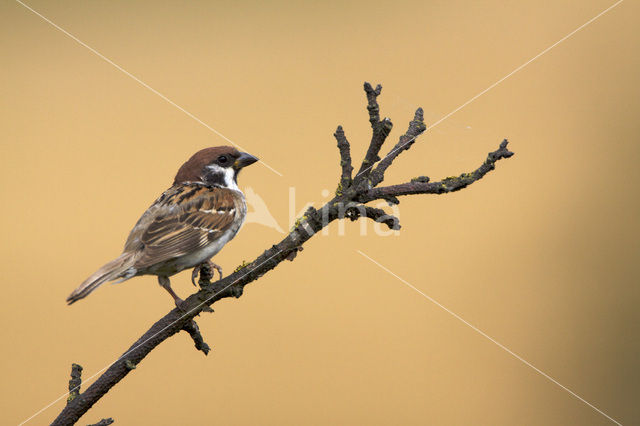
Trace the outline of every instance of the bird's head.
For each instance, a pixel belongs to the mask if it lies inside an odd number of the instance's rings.
[[[197,152],[185,163],[180,168],[174,180],[174,184],[189,182],[199,182],[219,185],[224,187],[237,189],[237,177],[239,173],[243,168],[256,162],[259,159],[247,153],[238,151],[235,147],[229,146],[221,146],[203,149]]]

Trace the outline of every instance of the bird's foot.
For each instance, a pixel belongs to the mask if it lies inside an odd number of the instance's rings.
[[[185,313],[186,313],[186,308],[184,302],[185,301],[180,298],[179,297],[175,299],[174,300],[175,304],[177,309],[182,312]]]
[[[223,277],[223,273],[222,268],[218,265],[210,261],[209,260],[210,266],[211,267],[213,267],[217,271],[219,275],[219,279],[222,279]]]
[[[196,280],[200,275],[200,281],[210,282],[214,276],[213,269],[215,269],[219,274],[221,280],[223,275],[222,268],[218,265],[208,260],[193,268],[191,280],[194,286],[197,286]]]
[[[192,271],[192,273],[191,280],[193,285],[197,287],[197,285],[196,280],[202,268],[201,265],[197,265],[199,266],[194,267]]]

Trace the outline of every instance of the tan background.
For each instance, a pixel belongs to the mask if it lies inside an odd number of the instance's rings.
[[[215,350],[205,358],[183,333],[162,345],[82,419],[83,425],[111,415],[121,425],[224,424],[234,425],[363,424],[611,424],[608,420],[358,254],[361,250],[624,424],[640,423],[638,345],[639,222],[638,181],[640,6],[627,1],[427,133],[390,171],[388,183],[424,174],[437,178],[472,170],[506,136],[517,155],[473,187],[453,195],[406,198],[399,207],[403,230],[398,237],[358,236],[359,225],[349,223],[342,238],[333,224],[330,235],[315,237],[295,263],[286,263],[246,290],[244,298],[216,304],[216,313],[199,319],[201,330]],[[337,150],[331,133],[342,123],[359,159],[370,137],[361,82],[383,83],[382,110],[396,125],[393,143],[417,106],[424,106],[427,122],[434,122],[613,3],[609,1],[446,2],[287,3],[283,2],[28,2],[32,7],[280,171],[283,178],[258,164],[241,175],[241,186],[251,186],[265,201],[282,228],[288,229],[289,187],[296,186],[296,211],[307,201],[323,202],[322,189],[334,189],[338,174]],[[65,393],[71,361],[85,366],[85,378],[111,363],[172,304],[151,276],[104,288],[70,308],[63,301],[70,291],[101,264],[118,254],[136,218],[170,183],[179,165],[197,149],[226,142],[14,1],[0,6],[1,96],[2,295],[1,424],[16,424]],[[216,259],[229,272],[243,260],[250,260],[281,237],[274,229],[250,223]],[[64,398],[28,424],[48,424],[64,405]],[[185,296],[193,291],[186,272],[174,278],[176,292]]]

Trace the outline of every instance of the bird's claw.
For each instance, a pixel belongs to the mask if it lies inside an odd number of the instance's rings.
[[[218,272],[219,276],[219,279],[222,279],[223,277],[223,273],[222,268],[218,265],[211,262],[210,261],[210,266],[214,268]]]
[[[193,269],[192,274],[191,280],[194,286],[198,286],[196,280],[200,274],[200,281],[210,281],[214,276],[212,269],[215,269],[218,273],[221,280],[223,276],[222,268],[218,265],[209,260],[198,265]]]
[[[195,267],[194,267],[192,271],[192,273],[191,280],[193,285],[197,287],[197,285],[196,280],[199,274],[201,266],[199,265]]]

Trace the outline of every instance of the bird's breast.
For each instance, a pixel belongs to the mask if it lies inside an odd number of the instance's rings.
[[[171,260],[162,265],[158,265],[154,273],[158,273],[172,275],[183,270],[192,268],[210,259],[218,253],[229,241],[235,237],[243,224],[246,216],[247,208],[243,197],[239,197],[235,203],[235,218],[230,227],[221,233],[210,243],[204,247],[191,253],[182,256]]]

